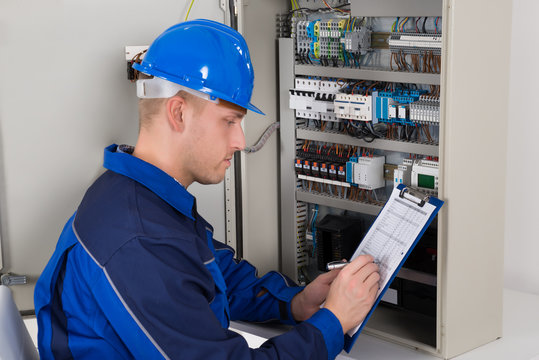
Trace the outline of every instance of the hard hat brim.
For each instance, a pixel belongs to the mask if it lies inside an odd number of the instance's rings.
[[[247,109],[264,116],[267,114],[264,113],[255,106],[253,104],[249,103],[247,107]]]

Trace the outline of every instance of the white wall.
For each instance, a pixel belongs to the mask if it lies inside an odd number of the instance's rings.
[[[512,44],[509,111],[507,180],[506,201],[505,260],[505,286],[514,289],[539,294],[539,232],[535,226],[539,225],[539,192],[535,189],[539,183],[539,113],[538,109],[539,101],[539,41],[539,29],[536,25],[536,18],[539,13],[539,2],[535,0],[513,0]],[[481,174],[488,182],[488,176],[496,175],[494,168],[492,174]],[[491,56],[496,56],[496,49],[493,49]]]
[[[152,1],[130,0],[77,0],[2,0],[0,4],[0,127],[0,212],[3,260],[3,271],[30,275],[30,285],[13,287],[19,309],[33,309],[33,285],[53,250],[64,223],[76,208],[86,188],[101,171],[103,147],[114,142],[135,144],[138,126],[134,85],[126,79],[124,45],[147,45],[167,27],[184,20],[190,0],[156,0]],[[224,212],[223,186],[203,188],[199,209],[215,226],[224,228]],[[223,22],[225,16],[218,6],[219,0],[196,1],[189,18],[204,17]],[[219,214],[215,221],[212,214]]]

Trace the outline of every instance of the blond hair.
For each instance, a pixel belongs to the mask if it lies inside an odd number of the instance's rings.
[[[150,128],[154,118],[162,113],[165,109],[165,104],[169,98],[147,98],[145,99],[139,99],[138,107],[139,109],[139,130],[143,128]],[[199,114],[207,102],[196,96],[182,90],[180,90],[177,94],[173,95],[183,98],[185,102],[193,106],[195,115]]]

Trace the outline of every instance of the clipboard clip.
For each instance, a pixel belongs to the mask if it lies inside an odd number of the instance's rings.
[[[424,194],[419,191],[414,189],[412,193],[408,187],[405,187],[400,190],[399,197],[410,201],[415,203],[420,207],[424,207],[425,203],[429,201],[430,197],[429,196]],[[421,198],[417,197],[414,195],[419,195],[423,197]],[[406,196],[405,197],[406,193],[410,194]]]

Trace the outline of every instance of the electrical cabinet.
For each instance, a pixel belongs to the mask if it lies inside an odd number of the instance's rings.
[[[305,262],[306,221],[308,208],[313,205],[376,216],[382,204],[352,201],[346,198],[302,190],[302,177],[297,176],[294,166],[297,150],[305,141],[324,142],[346,146],[365,147],[376,151],[420,154],[426,160],[398,167],[417,185],[430,188],[446,202],[433,228],[436,254],[433,271],[429,273],[406,268],[399,273],[397,287],[420,311],[404,311],[397,307],[379,306],[367,324],[366,332],[446,358],[450,358],[501,337],[502,321],[502,297],[504,198],[505,178],[484,177],[495,167],[504,174],[507,124],[509,45],[511,1],[500,1],[495,8],[474,0],[431,0],[381,1],[351,0],[352,17],[440,16],[443,20],[442,36],[433,39],[441,48],[441,68],[439,73],[402,72],[365,67],[321,66],[297,61],[294,39],[277,31],[279,39],[259,29],[268,25],[255,14],[266,13],[282,14],[291,5],[284,1],[269,5],[254,1],[244,2],[240,24],[250,47],[256,73],[254,103],[264,103],[269,120],[249,115],[246,125],[246,137],[259,135],[263,122],[253,133],[250,122],[256,121],[271,123],[277,117],[281,125],[278,153],[244,156],[244,170],[247,175],[262,162],[266,167],[278,165],[278,200],[250,189],[260,179],[246,179],[243,197],[247,207],[265,205],[261,212],[266,224],[275,224],[280,232],[279,254],[276,260],[268,259],[267,253],[257,255],[254,250],[258,245],[256,230],[260,223],[250,216],[244,219],[245,237],[244,255],[252,261],[270,266],[279,264],[283,272],[297,281],[302,281],[300,269]],[[311,109],[303,108],[299,114],[289,107],[294,100],[299,108],[307,98],[291,98],[291,89],[298,89],[298,79],[350,79],[439,86],[439,116],[431,118],[440,125],[437,142],[405,142],[382,138],[369,142],[336,132],[326,132],[308,127]],[[278,103],[272,103],[273,85],[261,84],[259,79],[274,76],[278,79]],[[268,51],[275,43],[278,65]],[[403,110],[395,107],[393,118],[400,118]],[[418,289],[416,284],[429,284],[429,291]],[[409,116],[419,116],[416,108],[410,108]],[[302,6],[314,5],[315,1],[299,1]],[[424,157],[435,157],[439,160],[433,165]],[[495,19],[504,18],[503,24],[494,25]],[[412,169],[414,165],[423,173],[418,176]],[[495,35],[485,29],[496,28]],[[496,56],[488,55],[496,48]]]

